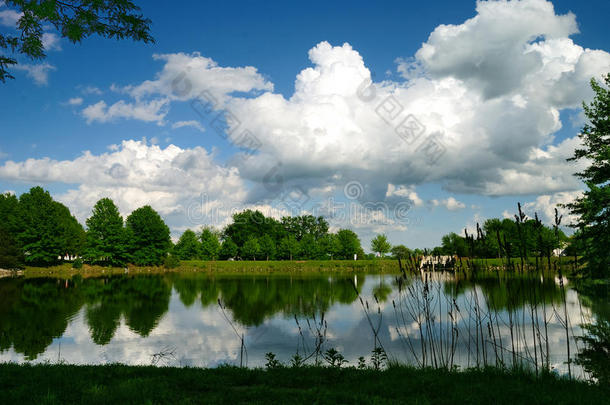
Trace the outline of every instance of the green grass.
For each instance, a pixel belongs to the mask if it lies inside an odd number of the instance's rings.
[[[536,378],[526,373],[507,373],[492,369],[457,372],[396,367],[383,371],[311,367],[299,368],[281,368],[269,370],[223,367],[215,369],[139,367],[117,365],[93,366],[1,364],[0,369],[0,404],[30,403],[43,404],[132,404],[257,403],[355,403],[378,404],[404,403],[421,404],[565,404],[607,404],[610,393],[607,387],[596,386],[584,382],[570,381],[550,375]]]
[[[226,275],[235,274],[308,274],[333,273],[397,273],[399,269],[397,260],[361,260],[355,261],[351,260],[291,261],[206,261],[200,260],[182,261],[179,267],[171,269],[167,269],[162,266],[139,267],[130,265],[128,269],[128,274],[159,274],[173,272],[184,273],[201,272]],[[84,277],[95,277],[125,273],[125,269],[118,267],[108,267],[85,265],[80,269],[73,269],[71,263],[64,263],[60,265],[48,267],[36,267],[28,266],[20,273],[29,278],[46,277],[71,278],[76,275],[80,275]]]
[[[376,259],[374,260],[310,260],[276,261],[208,261],[199,260],[182,261],[179,267],[172,269],[167,269],[162,266],[141,267],[130,265],[128,269],[129,274],[159,274],[171,272],[180,272],[184,273],[201,272],[224,275],[237,274],[315,274],[332,272],[351,273],[351,272],[372,274],[379,273],[399,273],[398,261],[389,259]],[[85,264],[81,269],[73,269],[71,263],[65,263],[56,266],[44,267],[26,266],[24,270],[18,273],[32,278],[47,277],[70,278],[78,274],[84,277],[95,277],[125,273],[125,269],[121,267],[110,267],[94,266]],[[481,266],[500,267],[504,264],[503,259],[492,258],[490,259],[475,259]],[[569,272],[573,258],[562,257],[561,262],[565,272]],[[518,258],[513,258],[512,262],[516,265],[520,262]],[[530,265],[535,263],[535,258],[529,258]],[[552,263],[556,262],[559,258],[552,258]],[[464,259],[462,264],[466,265],[468,261]],[[543,263],[546,267],[546,258]]]
[[[506,258],[488,258],[484,259],[472,259],[482,265],[493,266],[500,267],[506,265]],[[557,264],[565,267],[572,266],[574,262],[574,257],[569,257],[563,256],[561,257],[551,257],[551,265]],[[536,257],[527,257],[527,263],[531,266],[535,266],[536,261]],[[510,260],[515,266],[520,265],[520,257],[514,257]],[[542,267],[547,265],[547,258],[546,257],[542,258],[539,258],[539,265]],[[467,259],[463,259],[464,262]]]

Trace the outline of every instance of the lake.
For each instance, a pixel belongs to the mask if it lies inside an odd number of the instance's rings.
[[[389,358],[415,365],[447,366],[508,365],[515,362],[542,367],[546,365],[562,374],[568,373],[568,349],[572,360],[582,344],[573,337],[582,335],[581,324],[609,314],[607,295],[580,296],[567,280],[550,275],[527,276],[490,274],[475,281],[451,273],[438,272],[403,276],[393,274],[301,275],[235,275],[213,276],[201,273],[176,273],[63,280],[47,278],[0,278],[0,362],[64,362],[76,364],[122,363],[131,365],[216,366],[227,363],[252,367],[265,365],[265,353],[274,352],[280,361],[287,363],[297,353],[310,362],[321,361],[323,352],[333,347],[349,361],[348,365],[357,365],[360,355],[368,360],[374,347],[383,347]],[[586,377],[580,367],[572,363],[569,371],[576,377]]]

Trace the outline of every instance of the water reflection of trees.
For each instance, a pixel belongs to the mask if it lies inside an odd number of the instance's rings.
[[[121,316],[124,316],[126,325],[134,332],[145,337],[157,326],[159,320],[168,311],[171,292],[171,284],[161,277],[151,277],[132,278],[116,277],[108,279],[96,279],[83,281],[81,288],[84,294],[86,306],[85,315],[94,342],[98,344],[105,344],[110,341],[119,325]]]
[[[12,347],[28,359],[34,359],[46,350],[55,338],[63,335],[71,319],[83,308],[85,320],[92,339],[96,344],[105,345],[111,341],[123,319],[130,330],[144,337],[152,332],[168,309],[173,287],[184,306],[200,305],[204,307],[216,306],[220,297],[235,321],[246,326],[259,325],[268,319],[279,314],[289,318],[295,315],[306,317],[328,311],[335,303],[349,304],[358,298],[353,286],[354,277],[337,276],[273,277],[252,276],[214,277],[200,273],[189,275],[170,274],[161,276],[113,277],[93,279],[54,280],[46,279],[29,280],[21,279],[0,279],[0,352]],[[443,294],[457,298],[476,287],[484,293],[491,310],[513,310],[527,304],[561,304],[561,292],[552,278],[538,279],[514,276],[500,278],[482,278],[475,281],[449,277],[443,280]],[[397,289],[397,284],[371,275],[371,291],[381,301],[391,300]],[[362,290],[366,277],[356,276],[357,290]]]
[[[297,316],[310,316],[315,313],[325,312],[336,303],[350,304],[358,297],[354,290],[352,278],[284,277],[243,277],[217,278],[203,278],[195,276],[191,278],[180,277],[176,279],[173,285],[179,295],[181,301],[187,306],[191,306],[199,295],[203,307],[216,304],[218,298],[222,298],[223,304],[231,310],[234,319],[241,324],[249,326],[259,325],[276,314],[283,314],[288,317]],[[362,288],[364,277],[357,277],[358,288]]]
[[[187,308],[199,301],[203,308],[215,305],[220,297],[231,311],[235,320],[244,325],[258,325],[279,312],[290,318],[293,314],[308,316],[326,311],[335,303],[352,303],[357,297],[352,284],[352,278],[336,277],[242,277],[216,278],[199,274],[191,276],[168,275],[164,276],[114,277],[94,279],[55,280],[47,279],[26,280],[22,279],[5,279],[0,282],[0,352],[12,348],[29,360],[36,359],[57,338],[63,335],[71,319],[84,307],[84,316],[92,339],[96,344],[105,345],[111,341],[123,319],[130,330],[144,337],[149,335],[169,308],[172,286],[176,291],[181,301]],[[362,288],[364,277],[357,277],[358,289]]]
[[[475,280],[461,279],[453,281],[447,280],[444,285],[444,293],[455,298],[475,288],[479,288],[483,293],[490,308],[496,311],[507,310],[515,310],[527,305],[556,304],[560,304],[562,299],[561,291],[559,287],[552,278],[543,278],[545,279],[518,276],[497,278],[491,277],[480,278]]]
[[[78,312],[82,305],[82,296],[62,287],[64,281],[34,281],[12,280],[8,283],[3,282],[0,291],[2,302],[0,306],[0,350],[3,351],[13,347],[15,351],[23,354],[28,361],[34,359],[40,354],[52,343],[53,338],[61,336],[67,328],[70,319]]]

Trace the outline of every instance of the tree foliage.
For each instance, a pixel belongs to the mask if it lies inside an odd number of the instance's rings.
[[[201,241],[201,255],[204,260],[217,260],[218,256],[221,246],[219,240],[218,233],[210,228],[203,228],[200,237]]]
[[[123,219],[119,212],[118,208],[110,198],[101,198],[95,205],[92,212],[92,216],[86,220],[87,229],[86,238],[86,247],[83,255],[86,261],[92,263],[105,264],[115,266],[120,266],[125,265],[128,259],[128,243],[125,232]]]
[[[161,265],[168,253],[171,244],[170,237],[170,230],[156,211],[147,205],[133,211],[128,217],[126,223],[127,236],[129,240],[130,254],[132,262],[137,265]]]
[[[245,259],[252,260],[256,260],[256,258],[260,253],[260,246],[257,238],[249,238],[244,244],[241,249],[241,256]]]
[[[17,269],[22,267],[25,259],[21,248],[11,233],[6,230],[4,226],[0,225],[0,268],[7,269]]]
[[[463,257],[495,258],[502,257],[519,257],[523,255],[530,257],[547,257],[553,255],[553,250],[561,247],[569,240],[561,229],[555,229],[543,224],[538,220],[525,218],[520,222],[506,218],[502,219],[492,218],[485,221],[479,235],[472,239],[471,244],[465,237],[452,232],[442,237],[442,244],[440,248],[433,249],[433,254],[452,255]]]
[[[389,252],[391,248],[391,244],[388,241],[387,236],[383,234],[378,234],[371,242],[371,250],[374,252],[378,253],[382,256]]]
[[[282,217],[281,223],[285,232],[294,235],[298,242],[302,240],[306,235],[310,235],[313,239],[317,240],[323,236],[328,232],[328,224],[324,218],[320,216],[318,218],[311,215],[302,215],[304,216],[288,217]]]
[[[397,245],[392,247],[391,252],[394,257],[398,259],[403,259],[407,258],[412,255],[412,251],[405,246],[401,244],[402,245]]]
[[[360,241],[356,233],[348,229],[342,229],[338,231],[336,236],[338,241],[339,249],[337,253],[337,258],[351,260],[355,254],[360,254],[362,250],[361,246]]]
[[[285,237],[280,241],[279,246],[279,253],[281,258],[291,260],[298,254],[299,250],[299,243],[294,235],[290,235]]]
[[[276,254],[276,243],[270,235],[264,235],[259,239],[260,250],[260,254],[267,260],[274,259]]]
[[[444,255],[456,255],[462,257],[467,256],[467,248],[465,239],[453,232],[442,237],[442,244],[441,249]]]
[[[222,243],[220,251],[220,258],[225,260],[229,259],[233,259],[237,256],[238,252],[238,247],[233,241],[230,237],[225,239]]]
[[[576,150],[574,156],[569,160],[578,160],[585,159],[589,163],[588,168],[576,174],[587,186],[583,196],[568,205],[572,213],[578,217],[578,221],[573,226],[578,229],[576,236],[584,245],[584,258],[587,264],[587,268],[592,275],[598,277],[608,276],[610,272],[610,255],[608,251],[610,244],[610,88],[610,72],[604,77],[605,87],[594,79],[591,80],[591,86],[595,94],[594,100],[588,105],[583,103],[584,112],[588,122],[579,134],[583,147]]]
[[[21,220],[19,201],[14,194],[6,193],[0,195],[0,268],[11,269],[20,268],[24,263],[25,258],[20,244],[17,239],[23,228]]]
[[[6,50],[0,53],[0,81],[4,82],[8,79],[14,78],[8,68],[17,64],[16,54],[20,54],[34,60],[40,60],[46,56],[43,41],[44,26],[53,26],[62,38],[66,38],[73,43],[77,43],[93,35],[120,40],[128,38],[146,43],[155,42],[149,31],[151,22],[140,13],[140,8],[134,2],[127,0],[67,0],[63,1],[53,0],[5,0],[6,6],[14,8],[21,14],[15,28],[15,34],[0,34],[0,50]]]
[[[177,256],[181,260],[192,260],[197,259],[201,257],[201,245],[195,232],[189,229],[187,229],[181,236],[176,244],[173,249],[173,254]]]
[[[34,187],[27,193],[22,194],[19,199],[19,210],[23,228],[18,236],[18,240],[25,254],[26,263],[38,265],[49,265],[58,263],[65,254],[75,255],[81,252],[84,231],[76,219],[70,215],[69,211],[64,205],[54,201],[48,192],[39,187]]]

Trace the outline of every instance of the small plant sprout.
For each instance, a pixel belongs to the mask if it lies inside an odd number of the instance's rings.
[[[324,354],[324,360],[332,367],[340,368],[343,364],[348,363],[348,360],[345,359],[343,355],[339,353],[336,349],[332,348],[329,348]]]
[[[280,361],[276,359],[276,355],[271,352],[269,352],[265,354],[265,358],[267,362],[265,363],[265,367],[268,369],[273,369],[281,367],[281,365]]]

